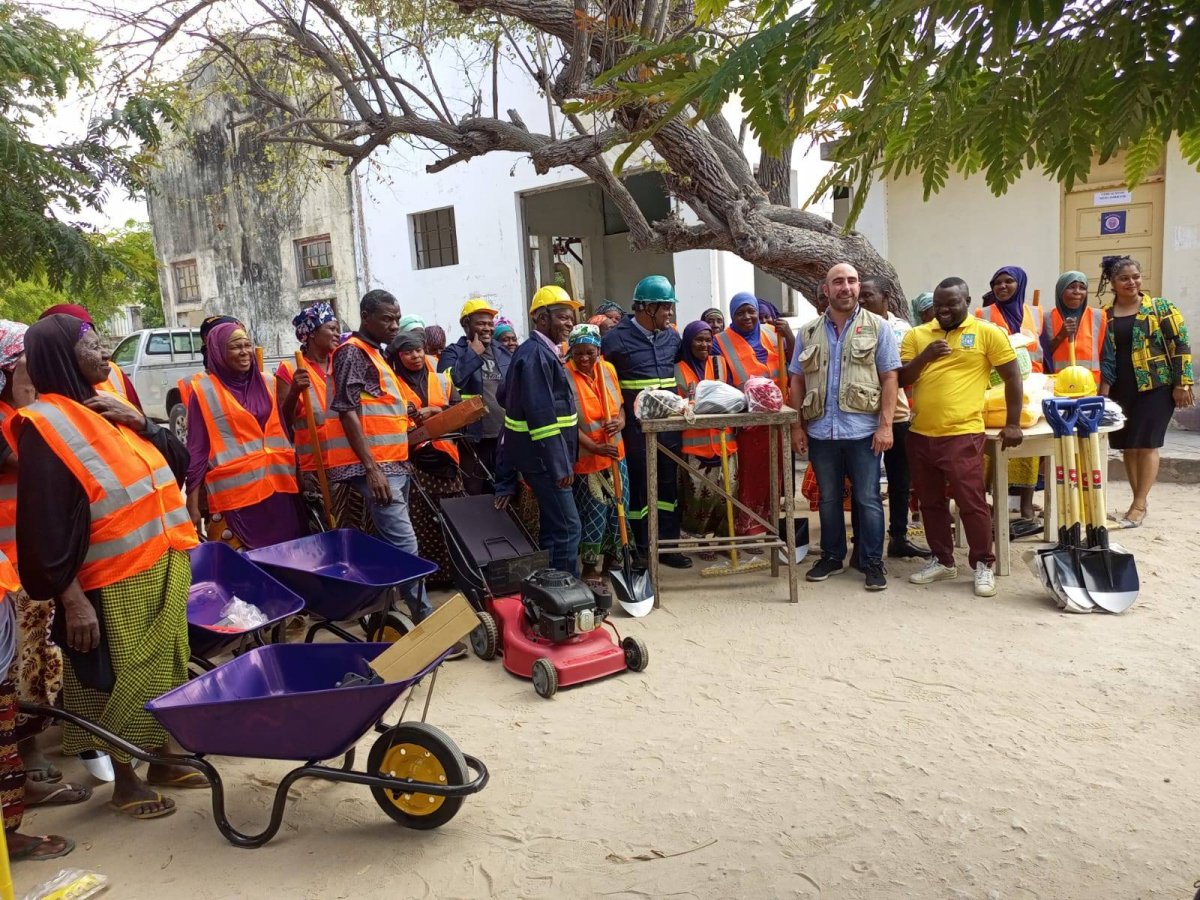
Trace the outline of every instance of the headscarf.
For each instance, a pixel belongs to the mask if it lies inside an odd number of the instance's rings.
[[[425,328],[425,347],[428,353],[432,355],[437,355],[446,348],[447,338],[446,333],[442,327],[435,325],[430,325]]]
[[[735,319],[736,313],[742,306],[751,305],[759,310],[759,301],[754,295],[747,292],[741,292],[734,295],[730,302],[729,324],[727,327],[731,329],[746,341],[753,349],[757,359],[761,362],[766,362],[768,357],[766,349],[762,344],[760,339],[761,333],[761,320],[755,325],[751,333],[747,334],[738,330]]]
[[[38,318],[43,319],[53,315],[63,314],[72,316],[89,325],[94,326],[93,320],[85,307],[77,304],[56,304],[46,309]]]
[[[757,299],[760,320],[764,320],[773,321],[779,318],[781,314],[779,309],[773,304],[760,298]]]
[[[1006,266],[997,270],[991,278],[989,283],[996,281],[1001,274],[1008,274],[1016,280],[1016,289],[1012,297],[1004,301],[997,300],[993,292],[989,291],[985,298],[985,305],[995,304],[1001,311],[1010,334],[1016,334],[1020,332],[1024,317],[1025,296],[1028,279],[1026,272],[1021,268],[1014,266]],[[991,299],[989,304],[988,299],[990,294]]]
[[[424,405],[428,397],[428,368],[424,366],[417,370],[410,370],[399,357],[401,353],[412,350],[425,348],[425,331],[418,328],[399,332],[389,345],[387,354],[394,359],[393,366],[399,378],[406,383]]]
[[[625,317],[625,311],[617,304],[610,300],[606,300],[596,308],[596,314],[604,316],[611,312],[615,312],[619,313],[621,317]]]
[[[4,319],[0,321],[0,393],[4,390],[9,376],[25,350],[24,338],[29,326],[22,323]]]
[[[1077,308],[1073,310],[1065,306],[1062,298],[1066,288],[1073,282],[1080,282],[1087,286],[1088,279],[1085,273],[1078,271],[1067,271],[1060,275],[1055,285],[1055,302],[1057,310],[1064,319],[1081,317],[1087,307],[1086,301]]]
[[[227,344],[235,338],[248,338],[246,331],[237,322],[223,322],[213,326],[205,339],[209,372],[229,390],[237,402],[259,422],[260,426],[265,425],[272,408],[271,398],[263,376],[253,363],[247,372],[241,373],[234,370],[227,360]]]
[[[601,325],[611,321],[608,316],[601,314],[596,314],[590,318],[586,324],[599,328]]]
[[[493,338],[495,339],[506,333],[516,333],[512,325],[507,322],[496,324],[493,334]]]
[[[923,313],[933,307],[933,294],[930,292],[922,292],[916,296],[912,302],[912,307],[915,321],[919,324]]]
[[[398,327],[400,332],[410,331],[419,328],[424,329],[426,324],[423,318],[414,314],[403,316],[398,323]]]
[[[202,364],[205,371],[209,371],[207,337],[217,325],[231,323],[241,327],[240,321],[234,317],[225,315],[205,317],[199,328],[199,335],[201,342],[200,352],[202,357]]]
[[[721,318],[722,322],[724,322],[726,317],[723,311],[719,308],[714,307],[704,310],[700,316],[700,321],[706,321],[710,314],[715,313]]]
[[[306,349],[308,341],[312,334],[325,324],[332,321],[336,321],[337,315],[330,305],[322,301],[313,304],[304,309],[292,319],[292,324],[295,330],[295,334],[302,350]]]
[[[595,325],[589,323],[585,323],[574,326],[571,331],[568,340],[569,346],[572,348],[578,345],[590,345],[600,348],[601,342],[599,328]]]
[[[690,322],[683,330],[678,361],[689,366],[699,379],[703,379],[705,374],[705,362],[698,359],[694,354],[692,348],[694,339],[701,333],[705,331],[713,332],[710,324],[701,320]]]
[[[58,394],[80,403],[96,395],[95,388],[85,380],[79,369],[74,347],[91,326],[75,316],[64,314],[52,314],[42,318],[25,332],[25,347],[28,373],[35,389],[41,394]]]

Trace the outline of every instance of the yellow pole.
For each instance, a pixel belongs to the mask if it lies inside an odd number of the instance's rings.
[[[15,895],[9,860],[5,830],[0,827],[0,900],[14,900]]]

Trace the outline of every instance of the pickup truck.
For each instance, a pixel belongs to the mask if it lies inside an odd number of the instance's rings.
[[[133,383],[146,415],[154,421],[167,424],[180,439],[186,441],[186,408],[181,401],[178,382],[202,371],[201,342],[198,329],[178,328],[159,328],[137,331],[122,339],[112,353],[111,358]],[[280,359],[267,359],[263,369],[273,374]]]

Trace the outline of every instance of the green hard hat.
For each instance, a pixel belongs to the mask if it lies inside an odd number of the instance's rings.
[[[659,303],[676,303],[675,290],[669,279],[661,275],[651,275],[643,278],[636,285],[633,297],[634,302]]]

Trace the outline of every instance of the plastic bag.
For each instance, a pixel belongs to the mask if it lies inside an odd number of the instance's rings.
[[[635,415],[639,420],[650,419],[660,419],[683,413],[687,406],[687,401],[674,392],[660,389],[647,389],[640,392],[635,399],[634,408]]]
[[[773,412],[780,411],[783,406],[783,396],[779,386],[769,379],[762,377],[752,377],[745,382],[744,392],[749,412]]]
[[[22,900],[84,900],[100,893],[106,889],[109,883],[108,876],[79,869],[65,869],[59,871],[54,878],[32,889],[22,896]]]
[[[746,398],[739,390],[723,382],[708,380],[701,380],[695,385],[694,410],[697,414],[726,414],[743,412],[746,408]]]
[[[249,631],[266,625],[269,621],[267,616],[257,607],[240,599],[235,595],[231,600],[222,610],[222,618],[215,624],[220,627],[224,627],[239,631]]]

